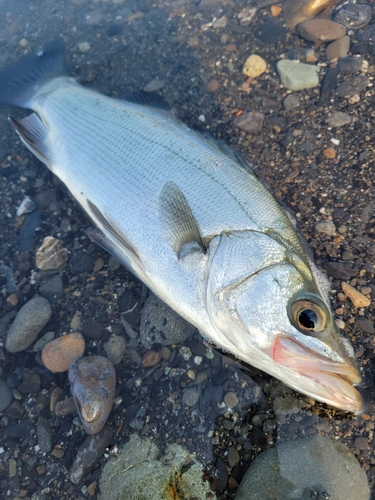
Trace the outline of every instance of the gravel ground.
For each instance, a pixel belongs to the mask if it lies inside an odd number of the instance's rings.
[[[1,376],[0,393],[12,388],[12,403],[0,415],[0,497],[44,499],[99,498],[100,473],[104,463],[113,457],[132,432],[155,438],[163,447],[172,442],[186,446],[205,466],[205,476],[218,498],[233,498],[245,472],[258,453],[295,437],[330,436],[352,450],[365,472],[375,499],[374,410],[374,375],[375,343],[373,335],[375,284],[374,208],[373,181],[375,171],[373,137],[375,115],[373,77],[375,70],[374,19],[361,29],[349,29],[351,54],[362,55],[368,87],[360,90],[361,80],[351,81],[352,75],[328,66],[324,44],[313,44],[285,27],[283,17],[268,7],[260,9],[249,26],[241,25],[238,14],[250,5],[241,0],[177,1],[117,0],[17,1],[0,0],[0,65],[4,65],[62,35],[72,73],[82,83],[118,99],[141,89],[156,90],[189,126],[211,133],[244,154],[276,196],[295,216],[319,266],[326,271],[332,285],[332,305],[341,326],[354,344],[359,364],[364,370],[365,413],[357,418],[315,402],[288,389],[278,381],[207,348],[196,331],[183,344],[142,346],[137,335],[146,294],[139,282],[83,234],[91,224],[58,180],[21,145],[6,118],[10,113],[17,118],[27,113],[3,106],[0,115],[0,164],[2,209],[0,215],[0,287]],[[123,360],[116,366],[117,385],[115,405],[108,422],[113,431],[106,452],[82,481],[76,484],[69,480],[69,470],[86,435],[75,413],[58,414],[51,407],[51,393],[57,387],[69,395],[67,372],[53,374],[42,367],[40,354],[31,348],[13,355],[5,349],[5,333],[21,305],[40,294],[50,300],[53,314],[41,333],[54,332],[56,337],[72,331],[82,332],[86,340],[85,355],[107,355],[103,345],[113,334],[127,338]],[[322,86],[291,93],[282,87],[275,65],[282,58],[305,60],[307,49],[313,49]],[[36,252],[47,235],[61,239],[70,259],[57,275],[35,268]],[[255,52],[267,63],[267,71],[254,80],[241,73],[246,58]],[[341,289],[344,280],[370,299],[370,306],[356,308]],[[245,112],[259,112],[255,133],[248,133],[233,122]],[[36,210],[16,217],[16,210],[27,195],[34,201]],[[352,90],[338,90],[343,82]],[[374,10],[374,2],[362,2]]]

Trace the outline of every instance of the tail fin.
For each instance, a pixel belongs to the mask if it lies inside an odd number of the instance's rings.
[[[64,55],[65,51],[64,43],[62,39],[57,39],[46,46],[35,54],[28,54],[16,62],[0,70],[0,101],[5,103],[27,108],[30,100],[37,90],[45,83],[55,77],[67,75]]]

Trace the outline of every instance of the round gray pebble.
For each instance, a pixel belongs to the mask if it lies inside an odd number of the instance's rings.
[[[38,445],[41,452],[51,452],[53,444],[52,432],[51,427],[48,421],[45,417],[39,416],[37,423],[37,433]]]
[[[41,331],[51,318],[52,310],[50,303],[44,297],[36,297],[27,302],[19,311],[7,334],[6,343],[6,348],[9,352],[16,353],[20,352],[28,348],[35,340]]]
[[[4,411],[10,404],[12,401],[13,396],[11,390],[4,380],[0,379],[0,412]]]
[[[191,407],[195,406],[198,402],[200,395],[201,394],[199,389],[197,388],[191,387],[193,388],[188,388],[183,391],[182,402],[185,405]]]

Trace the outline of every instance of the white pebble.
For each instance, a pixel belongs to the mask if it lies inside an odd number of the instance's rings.
[[[335,319],[335,322],[338,328],[343,329],[345,328],[345,324],[344,321],[343,321],[340,319]]]
[[[340,140],[339,139],[331,138],[331,142],[335,145],[338,146],[340,144]]]
[[[206,119],[204,114],[200,114],[202,115],[199,115],[198,120],[203,123],[204,123]]]
[[[78,47],[80,51],[84,53],[85,52],[87,52],[91,48],[89,43],[87,42],[83,42],[79,44],[78,43]]]
[[[202,363],[203,359],[201,356],[195,356],[194,359],[195,364],[198,366]]]

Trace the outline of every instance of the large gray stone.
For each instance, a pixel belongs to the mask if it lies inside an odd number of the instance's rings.
[[[143,439],[137,435],[133,434],[128,442],[122,448],[116,458],[106,463],[99,481],[101,494],[99,500],[145,500],[156,499],[165,500],[176,497],[178,491],[178,497],[185,500],[204,499],[212,493],[208,482],[204,482],[202,478],[202,465],[195,460],[194,456],[177,444],[168,445],[164,455],[160,456],[160,451],[154,441],[148,438]]]
[[[42,297],[36,297],[27,302],[19,311],[8,332],[6,340],[6,348],[9,352],[16,353],[20,352],[28,348],[36,339],[41,331],[51,318],[52,314],[52,309],[48,300]]]
[[[277,64],[277,70],[284,87],[290,90],[296,91],[316,87],[319,83],[319,76],[320,68],[317,66],[297,62],[297,61],[285,59],[286,60],[280,60]]]
[[[370,492],[365,471],[360,466],[359,462],[347,447],[341,443],[326,437],[315,436],[310,438],[301,438],[281,444],[260,454],[254,461],[246,473],[237,492],[235,500],[288,500],[292,498],[298,500],[309,500],[317,495],[325,495],[332,500],[352,499],[361,500],[369,500]]]

